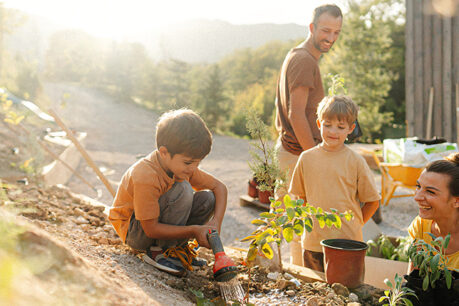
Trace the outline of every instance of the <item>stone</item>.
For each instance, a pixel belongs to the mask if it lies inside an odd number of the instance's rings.
[[[319,306],[321,302],[320,298],[316,296],[311,296],[313,297],[310,297],[307,301],[305,305],[308,306]]]
[[[294,296],[295,295],[295,291],[293,290],[287,290],[286,293],[288,296]]]
[[[359,302],[359,300],[358,296],[354,293],[350,293],[349,296],[349,301],[352,302]]]
[[[82,216],[78,216],[75,220],[74,222],[79,225],[83,224],[87,224],[90,222]]]
[[[357,302],[351,302],[346,305],[348,306],[361,306],[361,304]]]
[[[267,278],[271,280],[275,280],[274,281],[278,279],[280,279],[278,278],[282,275],[278,272],[271,272],[267,274]]]
[[[347,297],[349,296],[349,292],[348,288],[343,285],[339,283],[333,283],[331,287],[333,290],[337,295],[341,295]]]

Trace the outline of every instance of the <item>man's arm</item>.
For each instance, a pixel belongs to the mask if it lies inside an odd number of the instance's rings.
[[[290,95],[290,108],[288,116],[292,127],[300,145],[304,151],[315,146],[315,144],[312,133],[312,129],[305,115],[305,111],[307,104],[309,92],[309,88],[302,86],[294,88]]]
[[[370,202],[367,202],[361,207],[364,224],[365,223],[371,218],[378,208],[379,206],[379,201],[374,201]]]
[[[140,220],[141,225],[146,235],[151,238],[155,239],[164,240],[168,240],[184,238],[194,238],[198,241],[199,245],[211,249],[207,239],[207,234],[211,229],[215,229],[215,227],[210,225],[201,225],[179,226],[160,223],[158,222],[158,218],[154,219]]]

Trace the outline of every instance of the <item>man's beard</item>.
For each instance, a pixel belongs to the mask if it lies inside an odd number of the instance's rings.
[[[318,42],[315,40],[313,40],[314,47],[322,53],[327,53],[332,47],[334,43],[330,43],[330,47],[328,48],[321,48],[320,43],[323,42],[327,42],[326,40],[322,40]]]

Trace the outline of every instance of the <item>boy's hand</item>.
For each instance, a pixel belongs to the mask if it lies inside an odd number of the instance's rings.
[[[206,224],[208,225],[201,225],[203,226],[197,225],[194,226],[196,227],[194,231],[195,232],[194,236],[200,246],[210,249],[211,249],[210,245],[207,238],[207,234],[210,233],[208,232],[214,229],[218,229],[214,226],[213,226]]]

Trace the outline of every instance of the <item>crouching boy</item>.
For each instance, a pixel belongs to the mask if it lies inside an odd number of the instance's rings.
[[[191,110],[182,109],[165,113],[160,118],[156,128],[156,150],[130,167],[123,176],[108,218],[122,241],[137,251],[145,252],[144,261],[159,269],[174,275],[182,276],[186,273],[186,269],[191,270],[195,267],[204,266],[206,262],[196,257],[196,241],[201,246],[210,248],[206,235],[212,228],[220,231],[227,204],[227,188],[223,183],[210,174],[198,168],[201,161],[211,150],[212,136],[203,120]]]
[[[315,206],[321,207],[328,212],[333,208],[343,212],[349,210],[353,211],[354,217],[350,222],[343,221],[341,229],[325,227],[321,229],[315,220],[313,231],[304,235],[302,242],[304,266],[319,271],[324,271],[322,248],[320,244],[321,240],[338,238],[362,241],[362,226],[368,221],[378,208],[380,198],[371,171],[363,158],[344,144],[347,137],[354,129],[358,113],[358,106],[348,97],[342,96],[324,97],[318,106],[317,115],[318,115],[317,124],[320,130],[322,142],[316,146],[306,151],[301,154],[294,170],[289,192]]]

